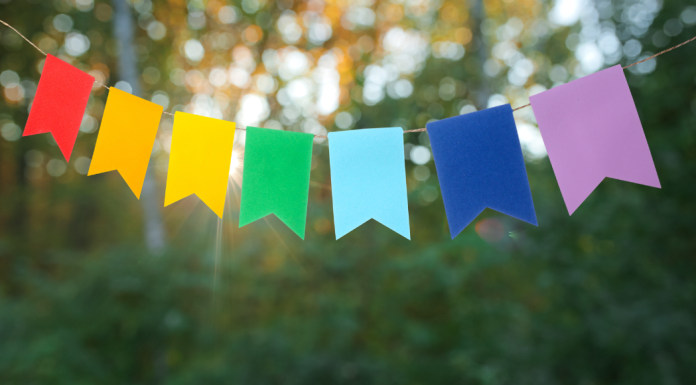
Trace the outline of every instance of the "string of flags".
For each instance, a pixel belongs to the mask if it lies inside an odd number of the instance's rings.
[[[535,95],[530,99],[549,158],[570,216],[606,177],[658,188],[660,183],[644,132],[622,68],[617,65]],[[528,178],[511,106],[500,106],[428,123],[427,128],[452,240],[485,209],[490,208],[534,225],[537,221]],[[328,138],[335,234],[337,240],[369,220],[373,219],[410,240],[403,133],[399,127],[330,132]],[[304,240],[309,191],[311,160],[314,135],[247,126],[239,226],[244,226],[273,213]],[[194,194],[222,219],[223,215],[236,123],[175,111],[164,203],[167,206]],[[109,92],[88,176],[117,170],[135,195],[139,199],[163,110],[161,106],[112,87]],[[64,157],[69,161],[95,78],[86,73],[48,53],[23,136],[51,133]],[[693,41],[695,37],[655,56]]]

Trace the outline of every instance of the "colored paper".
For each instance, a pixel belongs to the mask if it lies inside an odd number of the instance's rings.
[[[92,87],[95,81],[94,77],[59,59],[48,53],[23,135],[24,136],[46,133],[51,133],[66,160],[69,161],[76,138],[80,128]]]
[[[537,221],[524,161],[512,111],[510,105],[501,106],[429,123],[426,126],[429,136],[452,240],[486,208],[490,208],[537,226]]]
[[[337,240],[370,219],[374,219],[410,240],[410,233],[404,157],[403,130],[398,127],[393,128],[365,129],[328,133],[334,217],[336,237]]]
[[[246,134],[243,178],[239,226],[241,227],[273,213],[303,240],[304,240],[307,211],[312,150],[314,135],[310,134],[252,127],[246,127]]]
[[[163,107],[132,95],[124,91],[111,87],[109,93],[88,175],[92,175],[117,170],[135,195],[139,199],[162,113]]]
[[[530,99],[547,151],[569,214],[573,213],[605,177],[660,188],[660,183],[639,117],[621,66],[618,65],[533,96]]]
[[[172,135],[170,156],[165,195],[165,207],[192,194],[196,195],[222,219],[223,214],[231,162],[235,128],[235,123],[176,111],[175,115]]]

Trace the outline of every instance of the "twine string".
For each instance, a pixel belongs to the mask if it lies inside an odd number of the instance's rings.
[[[691,42],[695,40],[696,40],[696,36],[694,36],[694,37],[690,39],[675,46],[671,47],[651,56],[640,61],[623,67],[623,69],[626,69],[652,59],[663,54],[673,50]]]
[[[30,40],[9,24],[2,20],[0,20],[0,24],[1,23],[11,29],[15,32],[22,38],[45,56],[49,56]],[[98,85],[107,89],[109,89],[109,87],[104,84],[100,82],[95,80],[95,81]]]
[[[623,67],[624,70],[647,61],[655,58],[663,54],[673,50],[691,42],[696,40],[696,35],[690,39],[675,46],[671,47],[649,57],[642,60]],[[515,111],[531,106],[531,103],[512,109]]]
[[[47,56],[47,54],[27,38],[16,29],[9,24],[2,20],[0,20],[0,23],[4,24],[6,26],[11,29],[40,52],[45,56]]]
[[[696,40],[696,35],[694,37],[677,45],[666,49],[640,61],[631,64],[623,67],[624,70],[655,58],[661,55],[671,51]],[[17,30],[9,24],[2,20],[0,20],[1,23],[11,29],[45,56],[47,56],[47,54]],[[419,128],[417,129],[405,130],[404,133],[425,132],[427,128]],[[530,102],[529,104],[524,105],[513,109],[513,112],[519,110],[532,106]],[[104,88],[109,89],[109,87],[95,80],[95,83]],[[314,135],[315,138],[327,138],[327,135]],[[174,116],[174,114],[169,112],[164,111],[163,113],[167,115]],[[245,128],[238,128],[237,130],[245,131]]]

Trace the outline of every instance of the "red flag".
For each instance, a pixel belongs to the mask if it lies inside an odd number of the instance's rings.
[[[23,136],[45,133],[51,132],[66,160],[68,162],[79,130],[94,81],[94,77],[59,59],[49,54],[45,62],[42,73]]]

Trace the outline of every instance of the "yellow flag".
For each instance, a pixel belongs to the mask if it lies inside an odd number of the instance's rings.
[[[222,219],[223,214],[231,162],[235,128],[235,123],[176,111],[174,121],[164,206],[167,206],[190,195],[195,194]]]
[[[163,107],[115,88],[111,87],[109,93],[88,175],[92,175],[117,170],[121,175],[135,195],[139,199],[162,113]]]

